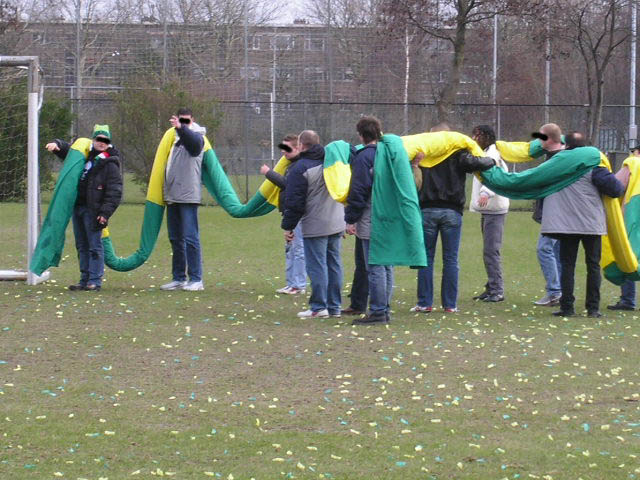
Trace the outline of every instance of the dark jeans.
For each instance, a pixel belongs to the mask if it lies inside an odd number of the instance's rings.
[[[600,302],[600,290],[601,278],[600,269],[601,247],[601,235],[562,234],[553,236],[560,240],[561,284],[562,295],[559,303],[562,311],[573,311],[575,299],[574,295],[575,273],[575,268],[579,244],[582,242],[585,253],[585,259],[587,271],[586,297],[585,305],[588,312],[598,311]]]
[[[81,276],[80,281],[81,285],[94,284],[100,287],[104,270],[104,252],[101,240],[102,234],[102,229],[96,229],[97,221],[97,215],[92,214],[86,206],[74,206],[72,218],[73,228]]]
[[[195,282],[202,280],[202,264],[197,211],[199,204],[169,204],[167,207],[167,220],[168,234],[172,249],[173,256],[172,261],[172,272],[173,280],[178,281],[183,281],[187,280],[187,272],[190,281]]]
[[[368,299],[368,291],[369,289],[367,267],[363,249],[362,240],[356,236],[355,239],[355,267],[351,289],[350,298],[350,308],[363,312],[366,311]]]
[[[459,267],[458,262],[458,255],[462,226],[462,214],[455,210],[444,208],[426,208],[422,210],[425,246],[427,255],[427,266],[418,270],[418,286],[417,291],[418,301],[417,305],[423,307],[431,307],[433,303],[434,290],[433,277],[435,254],[438,235],[440,234],[442,243],[442,262],[443,260],[441,287],[441,299],[443,308],[456,308],[457,304]]]

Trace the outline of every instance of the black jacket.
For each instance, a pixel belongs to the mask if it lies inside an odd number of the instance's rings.
[[[462,214],[466,201],[465,190],[466,174],[474,172],[487,170],[495,165],[494,160],[488,157],[474,157],[465,150],[459,150],[437,165],[431,168],[420,167],[424,179],[419,194],[420,208],[446,208],[455,210]]]
[[[109,156],[105,159],[100,159],[88,172],[84,180],[80,181],[78,186],[79,190],[76,205],[86,205],[96,217],[101,216],[109,219],[120,204],[122,196],[123,184],[120,168],[120,155],[117,149],[113,146],[107,149]],[[61,150],[54,152],[58,157],[65,159],[71,144],[62,140],[54,140]],[[92,148],[88,153],[87,161],[95,162],[95,158],[101,153]],[[106,224],[97,226],[102,229]]]
[[[289,160],[291,163],[283,175],[280,174],[271,168],[264,176],[275,185],[280,188],[278,199],[278,208],[281,214],[284,212],[285,191],[286,187],[287,176],[292,167],[294,166],[296,161],[301,157],[299,155]]]
[[[369,205],[370,205],[373,185],[374,167],[377,145],[373,144],[365,146],[359,150],[351,162],[351,166],[352,174],[345,212],[345,222],[348,224],[354,224],[358,222]]]

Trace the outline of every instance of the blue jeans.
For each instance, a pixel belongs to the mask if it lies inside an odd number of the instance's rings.
[[[313,312],[328,309],[330,314],[339,314],[341,309],[342,268],[341,259],[341,244],[342,232],[331,236],[309,237],[304,238],[304,249],[307,273],[310,279],[311,287],[310,308]]]
[[[302,289],[306,289],[306,275],[305,260],[303,240],[301,226],[299,222],[293,231],[294,235],[293,241],[285,243],[285,256],[286,278],[286,285],[295,288]]]
[[[462,214],[453,209],[443,208],[426,208],[422,210],[424,236],[428,266],[418,270],[418,305],[422,307],[431,307],[433,303],[434,290],[433,285],[433,278],[434,260],[438,234],[440,232],[442,243],[442,253],[443,269],[441,287],[441,298],[443,308],[456,308],[458,291],[458,276],[459,272],[458,255],[462,226]]]
[[[370,243],[369,239],[361,239],[368,276],[369,294],[369,303],[370,314],[377,315],[390,313],[390,304],[392,295],[394,274],[393,276],[393,266],[373,265],[368,264]]]
[[[86,206],[74,206],[72,218],[73,228],[81,276],[80,281],[81,285],[94,284],[101,287],[102,277],[104,273],[104,252],[101,239],[102,235],[102,229],[96,229],[97,221],[97,216],[90,212]]]
[[[194,282],[202,280],[202,264],[197,211],[199,204],[171,204],[167,206],[167,223],[169,239],[172,247],[173,256],[172,259],[172,270],[173,280],[178,281],[186,281],[188,272],[189,280]]]
[[[636,289],[635,282],[630,280],[626,280],[621,286],[621,292],[620,303],[630,307],[635,308],[636,304]]]
[[[537,248],[537,257],[544,277],[546,282],[546,290],[548,295],[556,296],[561,294],[560,273],[561,269],[560,262],[560,242],[553,238],[540,234],[538,239]]]

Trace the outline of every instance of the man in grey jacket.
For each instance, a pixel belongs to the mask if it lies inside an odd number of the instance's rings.
[[[202,263],[197,210],[201,200],[201,174],[205,129],[196,124],[191,110],[187,108],[180,108],[176,115],[171,117],[170,122],[176,131],[176,138],[168,158],[163,189],[163,198],[167,205],[167,223],[169,239],[172,247],[172,281],[161,286],[161,290],[172,290],[181,289],[191,291],[199,291],[204,289],[202,278]]]
[[[596,318],[601,317],[599,310],[601,277],[600,272],[601,244],[601,236],[607,234],[606,217],[601,195],[605,195],[615,198],[623,195],[624,187],[609,170],[603,167],[596,167],[569,186],[545,198],[543,208],[541,233],[560,240],[561,285],[562,293],[560,300],[560,310],[552,314],[556,316],[574,316],[574,283],[575,267],[579,243],[583,245],[587,270],[587,287],[585,304],[588,316]],[[581,133],[573,132],[565,137],[566,149],[577,149],[586,145],[585,137]]]
[[[311,282],[310,309],[298,313],[299,318],[312,318],[341,317],[342,264],[341,263],[341,239],[345,229],[344,214],[344,207],[330,196],[323,177],[324,148],[320,143],[318,133],[306,129],[299,136],[300,158],[290,169],[287,176],[282,224],[286,241],[292,241],[294,237],[294,230],[297,224],[301,222],[307,273]]]

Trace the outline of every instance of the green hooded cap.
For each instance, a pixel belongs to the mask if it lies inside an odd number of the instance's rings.
[[[94,139],[98,136],[103,136],[111,140],[111,136],[109,126],[105,124],[106,125],[103,125],[95,124],[93,130],[92,138]]]

